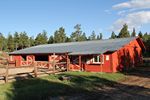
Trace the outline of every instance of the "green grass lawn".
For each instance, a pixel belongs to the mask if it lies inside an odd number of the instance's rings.
[[[120,73],[100,73],[82,72],[67,72],[65,73],[56,75],[52,74],[48,76],[37,78],[30,79],[17,81],[11,83],[3,84],[0,85],[0,100],[47,100],[51,97],[65,96],[69,96],[77,94],[86,94],[94,92],[97,87],[108,86],[110,86],[116,83],[117,83],[117,81],[124,78],[124,75]],[[65,80],[63,81],[59,80],[60,75],[61,76],[67,76],[71,77],[71,80]]]

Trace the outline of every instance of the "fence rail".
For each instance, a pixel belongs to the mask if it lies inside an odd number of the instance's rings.
[[[143,58],[143,62],[146,63],[150,63],[150,58]]]
[[[9,78],[13,76],[15,79],[16,75],[17,77],[20,76],[20,77],[24,74],[30,75],[29,74],[33,77],[38,77],[38,75],[47,74],[56,73],[64,71],[66,71],[67,63],[68,62],[56,62],[40,61],[34,61],[33,63],[29,65],[27,64],[26,66],[14,67],[10,67],[9,64],[5,65],[2,67],[0,67],[0,77],[1,77],[0,79],[3,79],[5,82],[6,83],[11,79]],[[49,68],[50,64],[52,68],[51,69]],[[63,68],[62,66],[63,64]],[[2,71],[3,69],[3,73]]]

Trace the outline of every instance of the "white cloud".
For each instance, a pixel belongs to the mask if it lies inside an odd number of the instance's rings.
[[[129,11],[126,10],[121,10],[123,11],[119,11],[118,14],[119,15],[123,16],[123,15]]]
[[[109,10],[104,10],[105,13],[110,14],[111,14],[111,11]]]
[[[122,17],[116,21],[115,22],[111,28],[111,30],[115,30],[115,31],[119,32],[119,31],[122,27],[122,25],[126,23],[128,26],[130,32],[133,28],[139,28],[145,24],[146,24],[150,23],[150,11],[139,11],[141,12],[137,12],[131,13],[123,17]]]
[[[122,25],[126,23],[128,25],[129,29],[130,32],[133,28],[137,28],[135,29],[142,27],[146,24],[150,24],[150,0],[131,0],[129,1],[117,4],[111,7],[114,9],[117,9],[118,12],[116,13],[121,17],[115,21],[111,27],[111,31],[114,31],[119,32],[122,27]]]
[[[113,9],[124,9],[128,8],[132,10],[141,9],[149,9],[150,7],[150,0],[130,0],[130,1],[117,4],[113,6]]]

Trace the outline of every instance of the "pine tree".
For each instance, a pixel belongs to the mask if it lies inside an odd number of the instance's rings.
[[[117,37],[114,32],[113,30],[110,38],[113,39],[115,39]]]
[[[131,37],[135,37],[136,35],[135,28],[133,28],[133,33],[132,31]]]
[[[52,35],[49,37],[48,44],[50,44],[54,43],[54,39]]]
[[[21,49],[25,48],[29,46],[29,39],[27,33],[24,31],[25,32],[21,32],[19,35],[19,49]]]
[[[71,38],[67,37],[66,36],[66,41],[64,42],[71,42]]]
[[[15,50],[18,50],[19,40],[20,38],[18,32],[15,32],[14,35],[14,44]]]
[[[29,47],[36,45],[35,44],[34,37],[33,36],[29,38]]]
[[[87,39],[86,34],[84,32],[80,38],[80,41],[86,41]]]
[[[4,50],[6,51],[7,49],[7,38],[6,40],[2,33],[0,33],[0,49],[1,51]]]
[[[92,33],[89,37],[89,40],[96,40],[96,36],[95,31],[92,31]]]
[[[128,25],[126,24],[124,24],[123,27],[120,32],[118,36],[120,38],[126,37],[130,37],[130,35],[128,29]]]
[[[100,41],[103,37],[102,33],[100,33],[99,35],[100,39],[99,37]]]
[[[150,34],[149,34],[146,32],[142,37],[142,38],[145,43],[149,40],[150,40]],[[140,34],[141,34],[141,33],[140,32]],[[150,47],[150,44],[149,45]]]
[[[57,43],[64,43],[66,39],[66,35],[65,30],[63,27],[60,27],[58,31],[57,29],[54,34],[54,42]]]
[[[4,51],[8,51],[8,48],[7,43],[7,41],[8,43],[7,38],[3,37],[3,46],[2,50]]]
[[[97,40],[101,40],[103,37],[102,33],[99,33],[99,35],[97,35]]]
[[[45,31],[47,30],[43,30],[43,31],[41,35],[42,44],[47,44],[48,43],[48,39],[47,34],[49,34]]]
[[[47,34],[47,33],[44,29],[43,32],[38,34],[35,39],[35,45],[46,44],[48,43],[47,39],[48,41]]]
[[[54,43],[58,43],[58,41],[57,41],[59,37],[59,33],[57,29],[54,33],[54,37],[53,40],[54,38]]]
[[[10,34],[9,33],[7,40],[8,38],[7,47],[8,45],[8,49],[11,53],[14,49],[14,40],[12,35]]]
[[[140,31],[138,34],[138,35],[141,39],[143,36],[142,32]]]
[[[144,36],[148,36],[148,35],[147,31],[144,35]]]
[[[81,39],[82,35],[81,26],[80,24],[76,24],[78,25],[74,26],[75,32],[72,32],[71,37],[70,35],[71,41],[82,41],[82,37]]]
[[[96,39],[99,40],[100,40],[100,36],[98,34]]]

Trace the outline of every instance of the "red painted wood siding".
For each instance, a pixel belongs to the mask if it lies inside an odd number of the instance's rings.
[[[111,65],[111,54],[104,54],[104,64],[103,62],[102,66],[99,64],[86,64],[84,65],[85,71],[96,72],[102,72],[100,71],[105,72],[112,72]],[[106,56],[109,56],[109,60],[106,60]]]
[[[116,72],[123,69],[124,68],[128,69],[129,67],[133,67],[139,65],[141,62],[142,64],[142,56],[141,52],[142,54],[142,49],[139,44],[138,41],[139,40],[136,40],[132,41],[128,44],[118,50],[112,54],[112,59],[113,65],[112,63],[113,67],[113,72]]]
[[[22,57],[20,55],[16,55],[14,56],[13,57],[13,58],[16,63],[16,67],[22,66],[21,65]]]

